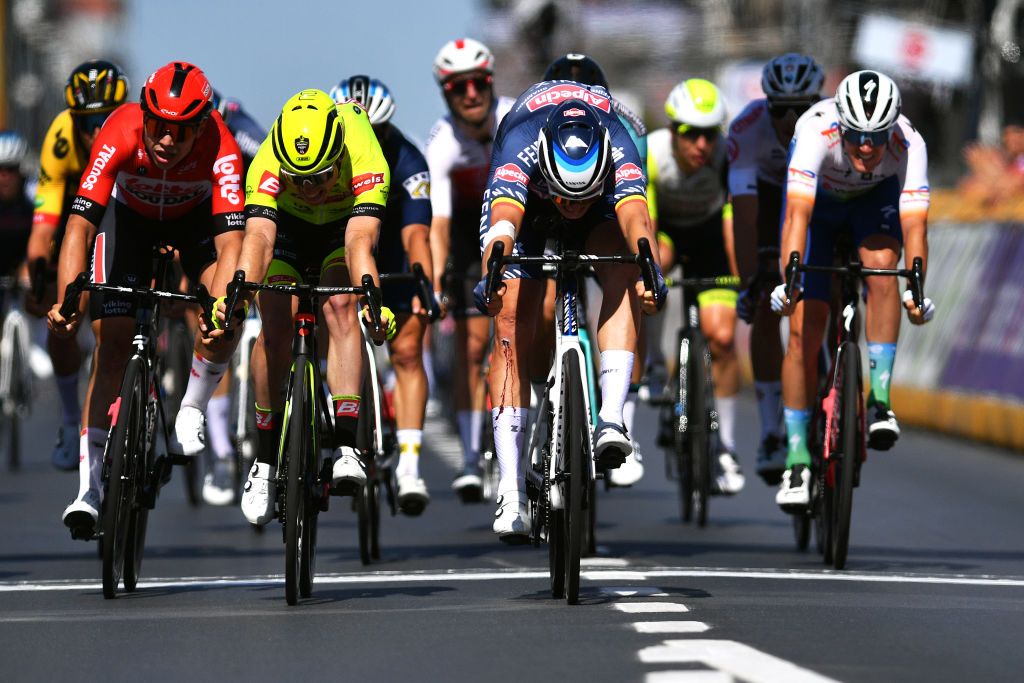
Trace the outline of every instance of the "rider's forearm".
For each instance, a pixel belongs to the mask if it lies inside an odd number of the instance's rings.
[[[436,216],[432,218],[429,234],[429,246],[432,256],[432,272],[437,274],[438,278],[444,273],[450,250],[450,231],[451,221],[449,216]],[[440,287],[439,281],[434,281],[435,289]]]
[[[250,217],[246,222],[245,234],[241,246],[235,269],[244,271],[246,279],[251,282],[262,282],[266,275],[273,257],[273,248],[276,237],[276,225],[270,220],[260,217]]]
[[[57,228],[55,223],[44,222],[40,223],[35,223],[32,227],[26,251],[27,260],[29,264],[34,263],[37,259],[42,258],[48,260],[50,255],[51,247]]]
[[[76,214],[69,217],[62,245],[58,263],[58,284],[57,299],[58,303],[63,301],[66,287],[71,282],[82,272],[86,271],[88,245],[92,242],[97,227],[83,217]]]
[[[616,212],[625,240],[631,252],[636,253],[638,241],[642,238],[646,238],[652,247],[653,257],[656,263],[661,267],[659,251],[657,247],[653,225],[646,202],[634,200],[623,204]]]
[[[740,273],[738,265],[734,235],[734,221],[731,206],[727,204],[726,206],[728,210],[723,209],[723,220],[722,224],[723,240],[731,275],[738,276]]]
[[[402,231],[403,246],[410,264],[419,263],[423,269],[427,279],[436,284],[433,275],[435,271],[432,260],[431,246],[429,240],[429,228],[423,224],[412,224],[404,227]]]
[[[359,287],[364,274],[369,274],[378,287],[379,279],[376,263],[373,255],[379,233],[381,223],[380,219],[369,216],[355,216],[349,220],[345,232],[345,256],[352,284]]]
[[[784,272],[789,260],[789,255],[795,251],[803,258],[806,247],[807,235],[807,229],[812,208],[812,204],[801,198],[789,197],[787,204],[782,234],[780,241],[780,255],[781,267],[780,272]]]
[[[238,265],[244,233],[238,230],[218,234],[214,239],[217,256],[216,267],[210,293],[214,296],[222,296],[226,294],[227,283],[232,279]]]
[[[491,238],[485,238],[482,260],[482,273],[488,273],[487,261],[490,256],[493,244],[500,241],[504,244],[505,254],[512,254],[515,238],[518,234],[524,214],[523,210],[517,205],[509,203],[500,203],[492,206],[491,211],[491,229],[503,221],[511,224],[514,235],[507,235],[504,230],[500,230]]]
[[[736,263],[741,277],[745,280],[756,274],[758,266],[758,256],[757,249],[758,245],[757,224],[758,198],[756,194],[735,196],[732,198],[733,212],[733,234]]]
[[[905,254],[905,266],[910,268],[915,257],[921,257],[923,261],[923,272],[927,273],[928,255],[927,230],[927,215],[913,215],[911,216],[901,216]]]

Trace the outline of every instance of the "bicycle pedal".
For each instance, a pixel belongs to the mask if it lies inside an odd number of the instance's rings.
[[[362,485],[349,481],[343,481],[336,485],[332,485],[330,489],[330,496],[350,496],[354,498],[358,495]]]
[[[71,536],[73,540],[91,541],[99,538],[101,534],[96,534],[93,528],[79,527],[70,527]]]

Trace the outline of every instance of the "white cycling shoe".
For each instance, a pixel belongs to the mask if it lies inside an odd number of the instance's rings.
[[[513,545],[522,545],[530,542],[530,536],[532,529],[531,520],[527,509],[525,494],[514,492],[499,495],[497,502],[497,508],[492,528],[502,542]]]
[[[205,475],[202,493],[203,500],[208,504],[216,506],[223,506],[230,505],[235,499],[235,463],[233,458],[215,459],[212,471]]]
[[[175,421],[174,430],[169,448],[172,452],[191,457],[197,455],[205,448],[206,430],[206,418],[203,412],[194,406],[182,406],[179,410]]]
[[[734,495],[742,490],[745,484],[745,477],[734,454],[728,451],[723,451],[719,454],[715,471],[715,484],[719,493],[726,495]]]
[[[334,450],[335,460],[332,470],[332,487],[341,489],[341,494],[354,493],[367,482],[366,467],[356,449],[350,446],[341,446]]]
[[[91,488],[66,507],[62,517],[64,525],[72,530],[73,535],[81,534],[87,537],[92,535],[95,531],[98,520],[99,511],[101,504],[101,496],[98,489]]]
[[[621,424],[602,421],[598,425],[594,433],[594,459],[599,469],[612,470],[621,466],[625,460],[633,451],[632,443]]]
[[[619,467],[608,472],[608,476],[611,484],[616,487],[629,487],[637,483],[642,479],[644,472],[643,459],[639,451],[636,443],[634,441],[633,446],[633,452],[627,456],[624,463]]]
[[[244,486],[241,501],[241,509],[245,517],[251,524],[261,526],[273,519],[273,499],[271,495],[271,489],[276,478],[276,468],[266,463],[254,462]]]
[[[397,477],[398,489],[397,502],[402,513],[408,516],[419,516],[428,505],[430,498],[424,480],[415,474],[405,474]]]
[[[477,503],[483,501],[483,481],[480,468],[474,465],[471,465],[464,468],[462,474],[455,479],[452,484],[452,488],[457,494],[463,503]]]
[[[804,511],[810,503],[810,479],[811,473],[810,468],[803,465],[797,465],[783,472],[782,481],[776,497],[776,502],[785,512],[796,513]]]

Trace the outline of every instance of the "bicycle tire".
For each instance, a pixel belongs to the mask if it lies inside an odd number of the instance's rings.
[[[374,487],[376,474],[375,460],[376,440],[375,407],[369,376],[370,369],[366,369],[362,383],[360,405],[356,434],[356,448],[366,467],[367,479],[360,489],[356,499],[358,523],[358,534],[360,559],[363,565],[369,565],[374,559],[373,546],[375,537],[378,545],[377,554],[379,558],[379,538],[375,523],[379,524],[379,508],[375,518],[374,509],[380,503]],[[373,362],[372,356],[368,362]]]
[[[10,330],[12,337],[10,346],[11,352],[11,373],[10,402],[9,409],[4,409],[8,419],[8,469],[13,472],[20,469],[21,462],[20,458],[21,452],[20,426],[23,415],[22,407],[30,398],[30,392],[28,384],[31,380],[26,374],[27,370],[26,359],[22,358],[22,351],[25,347],[25,342],[20,339],[22,332],[18,325],[13,325]]]
[[[111,599],[116,597],[118,586],[122,579],[129,533],[133,525],[134,515],[134,468],[137,464],[135,454],[142,425],[142,409],[144,398],[142,383],[142,359],[133,356],[126,367],[119,398],[118,408],[105,453],[109,468],[106,479],[106,491],[101,509],[103,538],[102,583],[104,598]]]
[[[693,478],[692,458],[690,441],[692,424],[687,421],[687,429],[684,433],[679,427],[680,417],[687,408],[690,391],[688,380],[689,372],[690,342],[687,336],[680,334],[678,345],[679,351],[677,376],[674,380],[677,400],[672,415],[674,454],[680,499],[681,515],[683,522],[688,523],[692,521],[694,509]]]
[[[860,412],[862,398],[860,380],[859,348],[851,342],[845,342],[840,348],[842,378],[841,379],[840,443],[842,448],[841,458],[834,468],[835,504],[834,514],[835,526],[833,536],[833,566],[838,570],[845,568],[848,552],[855,471],[856,465],[861,453]]]
[[[285,592],[287,604],[295,606],[302,590],[300,584],[309,568],[304,554],[303,541],[308,539],[307,521],[308,517],[307,504],[308,487],[306,483],[313,418],[312,414],[313,388],[310,378],[312,373],[309,359],[301,355],[295,358],[290,383],[288,413],[286,424],[287,433],[282,443],[286,444],[287,475],[285,489],[285,528],[284,532],[286,549],[285,570]],[[312,577],[308,577],[311,589]]]
[[[131,592],[135,590],[141,571],[148,521],[149,507],[136,503],[126,550],[126,562],[122,578],[126,591]],[[155,459],[155,436],[144,432],[139,434],[138,454],[141,458],[140,467],[136,467],[133,481],[135,501],[141,500],[142,494]],[[143,429],[148,430],[156,425],[158,407],[153,393],[147,392],[146,416],[143,422]],[[148,441],[149,449],[144,447]]]
[[[563,465],[567,475],[565,510],[566,551],[565,560],[566,586],[566,599],[568,604],[578,604],[580,583],[580,564],[585,544],[585,535],[589,524],[586,517],[590,509],[584,493],[589,489],[590,469],[588,439],[590,433],[583,395],[583,386],[579,368],[580,358],[574,350],[569,350],[563,357],[562,377],[563,387],[563,414],[561,436],[563,447]]]
[[[712,441],[710,431],[709,400],[713,394],[710,367],[710,353],[703,338],[698,332],[691,335],[689,380],[690,380],[688,422],[692,429],[690,438],[693,491],[692,491],[694,514],[698,527],[704,528],[707,522],[710,491]]]

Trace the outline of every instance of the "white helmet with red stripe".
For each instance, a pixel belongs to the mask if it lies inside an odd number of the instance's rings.
[[[482,43],[471,38],[464,38],[450,41],[441,48],[433,62],[433,71],[435,78],[440,85],[455,75],[470,72],[482,72],[493,75],[494,57],[490,50]]]

